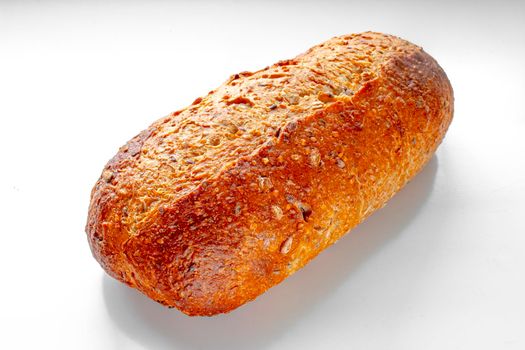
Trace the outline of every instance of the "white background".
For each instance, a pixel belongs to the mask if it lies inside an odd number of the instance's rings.
[[[1,1],[0,6],[0,270],[0,349],[303,349],[340,348],[351,349],[525,349],[525,2],[348,2],[298,1],[294,2],[172,1],[91,2]],[[165,308],[107,277],[91,256],[84,232],[90,191],[107,160],[128,140],[156,119],[185,106],[222,83],[231,73],[262,68],[280,59],[289,58],[332,36],[371,29],[396,34],[422,46],[445,68],[455,90],[455,118],[442,146],[426,169],[380,211],[298,273],[249,304],[231,313],[212,318],[190,318],[177,311]]]

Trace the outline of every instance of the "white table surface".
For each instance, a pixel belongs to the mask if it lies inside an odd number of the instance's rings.
[[[0,175],[0,275],[0,349],[275,349],[525,349],[525,1],[491,2],[347,2],[133,1],[129,2],[83,1],[1,1],[0,6],[0,144],[2,153]],[[396,34],[424,47],[445,68],[455,90],[455,118],[442,146],[426,169],[381,210],[299,272],[251,303],[229,314],[211,318],[192,318],[161,306],[106,276],[90,254],[84,231],[90,191],[105,163],[121,145],[158,118],[184,106],[223,82],[231,74],[245,70],[254,70],[293,56],[333,36],[371,29]]]

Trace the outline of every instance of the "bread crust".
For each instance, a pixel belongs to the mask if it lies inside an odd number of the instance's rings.
[[[174,307],[189,315],[212,315],[228,312],[251,300],[292,274],[383,205],[427,164],[444,136],[453,116],[453,92],[447,77],[436,61],[419,47],[393,36],[368,32],[334,38],[291,60],[283,61],[255,73],[244,72],[233,76],[223,85],[189,107],[161,119],[127,143],[107,165],[92,191],[86,230],[93,255],[108,274],[167,306]]]

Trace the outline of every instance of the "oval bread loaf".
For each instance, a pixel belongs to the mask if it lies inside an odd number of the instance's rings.
[[[230,311],[251,300],[292,274],[379,208],[427,164],[445,134],[453,115],[453,92],[447,77],[436,61],[419,47],[396,37],[379,33],[367,32],[333,38],[292,59],[281,61],[260,71],[235,74],[221,86],[182,110],[160,119],[127,143],[106,166],[92,192],[86,231],[94,257],[111,276],[139,290],[154,300],[190,315],[212,315]]]

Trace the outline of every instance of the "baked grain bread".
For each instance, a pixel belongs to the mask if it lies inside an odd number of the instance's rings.
[[[259,71],[235,74],[221,86],[182,110],[160,119],[127,143],[106,166],[92,192],[86,229],[93,255],[110,275],[165,305],[177,308],[189,315],[212,315],[230,311],[251,300],[289,276],[383,205],[427,163],[444,136],[453,115],[453,92],[445,73],[435,61],[419,47],[394,36],[368,32],[333,38],[290,60],[285,60]]]

